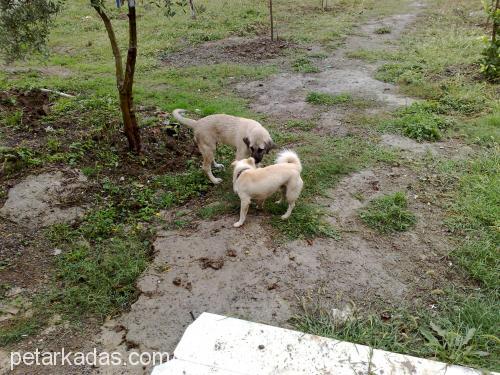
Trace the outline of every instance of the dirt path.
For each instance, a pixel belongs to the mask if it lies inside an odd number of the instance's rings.
[[[419,184],[422,179],[432,180],[433,176],[418,175],[408,168],[384,166],[360,171],[345,178],[327,194],[331,198],[319,197],[317,201],[329,211],[329,219],[341,232],[341,239],[300,240],[276,246],[262,216],[250,215],[244,227],[238,231],[231,227],[236,217],[227,217],[212,221],[199,220],[192,214],[196,228],[164,232],[160,231],[154,244],[156,257],[138,283],[142,294],[129,312],[104,326],[100,342],[104,349],[125,351],[136,350],[173,350],[186,326],[203,311],[234,316],[285,327],[296,310],[299,300],[313,294],[320,295],[331,307],[342,309],[347,302],[368,308],[376,304],[427,303],[432,297],[432,291],[442,285],[443,280],[456,278],[446,257],[451,245],[440,224],[442,220],[439,208],[427,197],[430,184]],[[375,101],[379,110],[384,111],[412,102],[411,98],[400,95],[395,86],[378,81],[372,78],[378,64],[348,58],[347,52],[358,49],[390,49],[403,32],[417,17],[423,5],[415,1],[409,13],[371,21],[360,27],[355,35],[346,40],[345,46],[321,62],[321,71],[315,74],[281,73],[265,80],[237,85],[237,92],[252,99],[254,110],[280,118],[319,118],[321,132],[328,134],[343,131],[348,125],[342,121],[353,109],[324,111],[305,102],[306,92],[317,91],[335,94],[344,93]],[[383,236],[369,230],[360,223],[356,211],[376,196],[402,190],[411,198],[410,205],[419,218],[416,228],[403,234]],[[403,137],[382,137],[381,143],[408,150],[410,157],[418,157],[430,147],[437,153],[443,145],[421,145]],[[391,34],[378,34],[373,31],[383,26],[391,26]],[[143,369],[128,369],[128,373],[141,373]],[[104,374],[117,369],[101,369]]]

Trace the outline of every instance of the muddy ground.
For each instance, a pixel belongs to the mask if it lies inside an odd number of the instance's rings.
[[[284,244],[275,242],[273,229],[266,224],[263,214],[252,210],[243,228],[236,230],[232,226],[237,217],[225,216],[216,220],[199,220],[190,204],[184,208],[194,224],[188,228],[168,231],[159,228],[154,244],[155,258],[137,283],[141,294],[130,310],[121,316],[106,322],[94,340],[87,337],[80,346],[98,345],[103,350],[127,352],[133,350],[147,351],[159,350],[172,352],[186,326],[203,311],[228,315],[279,326],[289,326],[289,321],[298,311],[301,299],[318,294],[330,308],[344,309],[347,304],[366,311],[377,311],[380,306],[388,307],[402,304],[432,306],[441,288],[450,282],[463,283],[462,276],[446,256],[454,244],[442,226],[442,209],[430,198],[440,194],[440,184],[434,176],[398,165],[367,169],[351,174],[316,201],[327,210],[329,220],[340,232],[340,239],[299,240]],[[403,33],[409,31],[424,7],[416,0],[407,13],[368,21],[345,40],[345,45],[314,64],[321,70],[317,73],[304,74],[286,70],[262,81],[240,83],[233,88],[240,95],[250,99],[252,109],[273,119],[284,120],[297,118],[318,120],[315,131],[340,137],[352,133],[373,138],[374,132],[349,120],[353,112],[382,113],[415,101],[399,93],[397,87],[372,78],[379,63],[349,58],[347,52],[359,49],[392,49]],[[166,65],[206,64],[224,61],[247,62],[252,53],[248,46],[259,49],[258,59],[250,62],[275,58],[286,53],[286,49],[295,47],[284,42],[266,47],[257,39],[248,42],[234,37],[221,42],[208,43],[206,48],[188,49],[162,59]],[[418,225],[406,233],[382,236],[368,229],[359,221],[356,210],[366,205],[374,198],[395,191],[405,191],[410,199],[410,207],[418,216]],[[450,153],[462,157],[466,151],[453,142],[422,144],[400,136],[384,135],[378,138],[382,146],[402,150],[403,160],[415,160],[430,152],[437,155]],[[305,98],[310,90],[334,94],[349,93],[372,104],[362,108],[347,107],[327,109],[306,103]],[[88,372],[111,373],[143,373],[145,368],[130,369],[103,368],[84,370]],[[390,26],[391,32],[387,34],[374,33],[381,26]],[[168,220],[173,212],[162,212],[163,217]]]

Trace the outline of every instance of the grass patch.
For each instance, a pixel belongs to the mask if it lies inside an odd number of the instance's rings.
[[[389,233],[405,231],[415,225],[416,221],[415,215],[407,209],[408,207],[407,199],[404,193],[400,192],[396,192],[396,193],[380,197],[373,200],[364,208],[360,210],[359,215],[362,220],[365,224],[381,233]]]
[[[266,204],[267,210],[272,214],[271,225],[277,229],[290,240],[301,238],[306,238],[304,239],[319,237],[339,238],[338,232],[328,223],[324,219],[324,213],[315,205],[304,203],[298,203],[294,209],[291,216],[287,220],[283,220],[279,217],[286,211],[287,204]]]
[[[357,49],[359,50],[349,51],[346,54],[347,57],[354,59],[365,60],[363,61],[374,62],[383,59],[386,57],[387,53],[377,50]]]
[[[500,240],[499,230],[500,224],[500,206],[499,202],[500,192],[500,159],[498,151],[494,149],[473,160],[459,163],[453,163],[451,167],[451,175],[458,175],[458,186],[452,197],[451,210],[447,224],[452,231],[462,238],[461,245],[452,252],[452,256],[469,272],[471,276],[480,281],[489,289],[498,291],[500,276],[500,263],[498,255],[498,244]]]
[[[391,130],[399,132],[404,135],[419,141],[436,141],[442,139],[442,132],[449,127],[450,121],[442,116],[435,113],[438,107],[426,102],[415,103],[401,110],[397,110],[393,119],[383,122],[381,128],[383,130]]]
[[[377,34],[388,34],[392,32],[392,29],[388,26],[383,26],[374,30],[374,33]]]
[[[334,95],[326,93],[314,92],[309,92],[306,97],[306,102],[316,105],[322,105],[329,106],[333,105],[346,103],[352,100],[352,95],[345,93]]]
[[[293,70],[297,72],[304,73],[316,73],[320,71],[312,62],[311,60],[306,57],[300,57],[293,61],[292,66]]]
[[[137,295],[135,281],[145,268],[148,262],[149,242],[133,232],[131,233],[122,233],[109,237],[104,241],[98,241],[91,244],[87,239],[91,234],[86,233],[64,251],[57,260],[56,273],[57,287],[52,290],[49,297],[55,309],[71,316],[78,317],[94,314],[102,318],[127,308]],[[113,232],[119,232],[123,229],[113,226]]]
[[[471,143],[492,148],[496,146],[500,143],[500,112],[497,108],[493,113],[470,121],[465,121],[461,123],[458,132],[470,143]]]
[[[347,322],[341,323],[335,320],[326,308],[310,301],[305,301],[302,312],[291,321],[298,330],[308,333],[366,345],[379,349],[421,357],[434,358],[448,363],[487,368],[496,372],[500,367],[498,359],[500,354],[497,335],[497,323],[500,316],[498,305],[476,293],[466,297],[451,292],[451,297],[439,305],[439,310],[434,312],[427,309],[412,310],[407,308],[396,308],[387,318],[387,312],[383,318],[379,315],[364,315],[357,311]]]
[[[40,322],[36,319],[30,318],[23,318],[18,320],[6,327],[0,327],[0,346],[5,346],[19,341],[25,337],[35,334],[39,330],[41,326]]]
[[[315,128],[315,123],[311,120],[290,120],[283,126],[287,129],[293,129],[303,131],[309,131]]]
[[[229,205],[225,202],[213,202],[199,209],[197,213],[198,216],[203,219],[213,219],[232,210],[233,207]]]

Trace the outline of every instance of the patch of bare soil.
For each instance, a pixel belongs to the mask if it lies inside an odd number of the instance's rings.
[[[346,112],[338,108],[326,109],[322,106],[313,105],[305,101],[308,92],[319,92],[335,95],[348,93],[353,97],[371,101],[388,109],[411,104],[414,100],[398,93],[397,86],[376,80],[373,76],[380,62],[375,63],[349,58],[346,53],[360,49],[373,50],[377,49],[384,50],[392,49],[391,44],[399,39],[406,28],[417,19],[420,4],[414,3],[415,11],[407,14],[397,15],[370,21],[359,28],[357,34],[351,35],[344,41],[344,46],[336,50],[334,54],[322,60],[320,64],[321,71],[317,73],[309,73],[283,72],[259,81],[243,82],[236,85],[235,90],[243,96],[249,98],[253,109],[280,119],[300,118],[307,119],[332,112],[333,122],[322,121],[321,127],[327,131],[329,126],[336,128]],[[383,26],[390,26],[391,32],[386,34],[378,34],[374,31]]]
[[[195,47],[191,47],[178,51],[167,53],[162,56],[161,60],[165,65],[174,66],[190,66],[225,63],[259,63],[268,60],[272,60],[284,55],[288,49],[296,48],[296,44],[283,40],[271,41],[267,38],[261,37],[252,39],[239,37],[232,37],[221,40],[208,42]]]

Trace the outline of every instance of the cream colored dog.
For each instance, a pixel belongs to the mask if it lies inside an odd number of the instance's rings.
[[[280,203],[284,196],[288,203],[288,208],[285,214],[280,217],[286,220],[290,215],[301,192],[303,186],[303,182],[300,175],[302,168],[300,160],[298,156],[295,152],[288,150],[283,150],[277,157],[275,164],[262,168],[257,168],[253,157],[233,162],[234,169],[233,176],[233,188],[240,198],[241,202],[240,213],[240,218],[238,222],[234,224],[234,227],[240,227],[244,223],[251,200],[254,198],[261,207],[266,199],[281,188],[282,190],[282,198],[276,203]]]
[[[222,114],[211,115],[198,120],[194,120],[182,116],[185,110],[181,109],[177,109],[173,111],[173,116],[182,124],[193,128],[195,141],[203,158],[202,168],[210,179],[212,183],[217,184],[223,180],[215,177],[212,172],[211,166],[213,162],[215,168],[223,168],[223,164],[218,164],[214,159],[217,143],[222,143],[236,147],[236,160],[240,160],[251,155],[257,164],[262,160],[263,156],[273,148],[274,144],[268,132],[261,124],[254,120]]]

